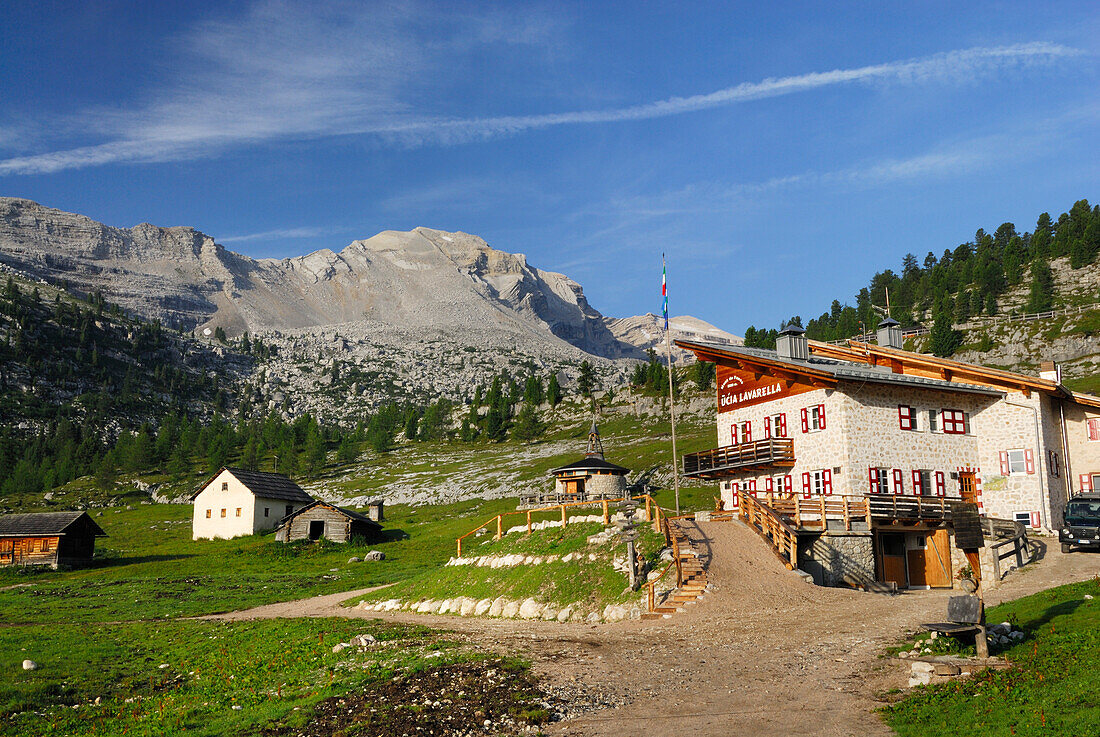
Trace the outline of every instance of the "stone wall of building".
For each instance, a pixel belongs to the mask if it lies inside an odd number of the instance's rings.
[[[875,568],[872,532],[826,532],[814,537],[800,536],[799,567],[813,576],[816,584],[826,586],[849,586],[856,587],[870,584],[875,581]]]
[[[622,475],[604,474],[594,474],[588,476],[585,482],[585,493],[591,498],[596,496],[607,497],[621,497],[625,491],[627,484],[626,477]]]
[[[1087,408],[1072,402],[1064,402],[1062,406],[1066,428],[1066,444],[1069,450],[1068,481],[1074,493],[1080,493],[1089,487],[1082,485],[1081,475],[1100,475],[1100,440],[1089,440],[1087,420],[1100,418],[1100,409]]]

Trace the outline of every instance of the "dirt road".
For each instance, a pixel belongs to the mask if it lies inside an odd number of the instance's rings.
[[[889,596],[812,586],[782,566],[754,533],[739,523],[701,523],[691,528],[694,546],[707,563],[712,592],[686,612],[661,621],[592,625],[376,613],[340,608],[339,602],[364,592],[350,592],[223,615],[225,619],[298,616],[382,617],[448,628],[475,646],[527,655],[535,664],[535,670],[554,686],[615,696],[624,705],[587,713],[550,726],[550,734],[614,737],[708,735],[884,735],[892,733],[876,716],[876,693],[904,685],[909,671],[903,662],[878,657],[883,649],[923,621],[941,620],[950,591],[910,592]],[[986,598],[989,605],[1068,582],[1100,575],[1100,555],[1081,553],[1064,555],[1052,544],[1039,562],[1011,576]]]

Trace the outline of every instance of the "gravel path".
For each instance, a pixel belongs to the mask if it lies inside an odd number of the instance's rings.
[[[812,586],[783,567],[756,535],[740,523],[699,523],[692,528],[693,545],[707,561],[712,589],[704,599],[671,619],[597,626],[369,612],[339,607],[341,602],[371,589],[261,607],[217,617],[235,619],[301,616],[336,616],[391,619],[446,628],[476,647],[526,655],[551,687],[565,693],[586,693],[610,707],[581,713],[549,727],[548,734],[618,737],[749,734],[754,735],[884,735],[892,733],[876,716],[876,694],[906,684],[908,664],[879,657],[883,649],[923,622],[941,620],[950,591],[907,592],[891,596]],[[1080,552],[1064,556],[1056,545],[1047,545],[1040,562],[1008,577],[1001,587],[986,597],[989,605],[1069,582],[1100,575],[1100,555]]]

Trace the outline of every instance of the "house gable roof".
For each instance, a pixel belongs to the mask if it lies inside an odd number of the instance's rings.
[[[96,537],[105,537],[106,533],[83,511],[71,511],[69,512],[27,513],[0,515],[0,536],[8,537],[42,535],[63,535],[76,532],[78,527],[85,527]]]
[[[782,358],[773,350],[677,340],[676,345],[695,353],[697,358],[729,365],[760,375],[769,375],[795,382],[821,387],[832,387],[842,380],[907,386],[997,396],[1002,396],[1004,392],[989,386],[975,385],[924,376],[894,372],[885,368],[872,366],[862,362],[812,355],[806,360]],[[811,350],[817,341],[810,341]]]
[[[223,472],[228,472],[250,491],[255,496],[260,498],[309,503],[315,500],[287,476],[278,473],[253,471],[226,466],[208,480],[190,497],[192,501],[216,479]]]

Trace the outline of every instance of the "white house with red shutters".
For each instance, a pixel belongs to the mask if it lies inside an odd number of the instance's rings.
[[[981,513],[1046,531],[1061,525],[1064,503],[1073,493],[1100,487],[1100,398],[1074,393],[1061,385],[1056,366],[1046,363],[1039,378],[903,351],[897,323],[889,319],[880,326],[877,344],[850,341],[843,347],[806,340],[801,327],[786,327],[772,350],[677,340],[678,345],[695,353],[698,359],[717,362],[717,448],[684,457],[685,475],[718,481],[722,507],[737,510],[744,496],[811,499],[836,496],[951,497],[976,502]]]

